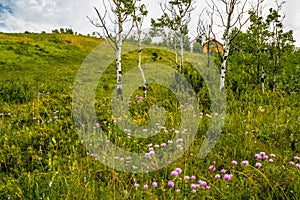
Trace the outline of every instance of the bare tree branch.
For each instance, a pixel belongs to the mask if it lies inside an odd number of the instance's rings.
[[[233,41],[242,30],[242,29],[249,20],[251,16],[243,17],[247,13],[246,6],[249,2],[249,0],[211,0],[206,2],[211,11],[213,6],[216,11],[217,16],[220,20],[223,28],[224,54],[222,55],[218,52],[222,62],[221,69],[221,78],[220,91],[225,87],[225,77],[227,69],[227,60],[230,55],[231,44]],[[209,1],[211,4],[213,5],[209,5]]]

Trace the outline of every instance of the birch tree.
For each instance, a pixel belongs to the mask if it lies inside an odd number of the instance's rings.
[[[249,19],[249,16],[245,19],[243,18],[245,13],[247,12],[245,7],[248,2],[248,0],[211,0],[206,3],[210,4],[209,7],[212,11],[213,8],[216,11],[217,17],[221,22],[221,27],[223,27],[224,52],[224,53],[221,58],[221,63],[222,61],[221,68],[220,90],[223,90],[225,86],[225,80],[227,68],[227,64],[228,58],[230,55],[230,49],[232,41],[233,41],[241,30],[244,25],[246,24]],[[238,30],[233,33],[232,29]]]
[[[173,0],[168,2],[168,5],[165,4],[164,7],[161,3],[161,8],[163,12],[163,15],[155,21],[153,18],[151,21],[153,26],[158,27],[166,27],[173,31],[175,41],[174,42],[175,48],[177,45],[176,41],[177,42],[176,38],[178,37],[179,39],[180,51],[180,62],[179,69],[180,73],[182,71],[184,56],[184,38],[188,33],[188,23],[190,22],[191,18],[191,13],[193,9],[192,2],[192,0]]]
[[[142,37],[141,39],[142,31],[142,27],[144,20],[144,18],[148,13],[144,4],[139,4],[134,10],[133,16],[134,18],[135,26],[137,30],[138,42],[138,67],[141,73],[143,85],[143,93],[145,98],[147,94],[146,81],[145,77],[144,72],[141,66],[142,50]]]
[[[122,45],[124,40],[128,35],[132,29],[134,24],[134,19],[133,21],[132,15],[135,9],[136,0],[113,0],[109,1],[109,8],[107,7],[107,3],[103,0],[104,13],[100,12],[95,6],[94,8],[97,14],[98,19],[92,19],[88,18],[93,25],[97,27],[102,29],[104,36],[112,42],[112,45],[116,53],[116,62],[117,82],[116,80],[117,96],[118,98],[122,98],[122,69],[121,65]],[[126,34],[124,27],[127,22],[130,22],[129,30]],[[110,25],[113,25],[114,29],[110,29]],[[100,33],[97,34],[101,35]]]

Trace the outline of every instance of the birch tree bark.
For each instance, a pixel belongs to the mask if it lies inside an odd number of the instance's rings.
[[[143,86],[143,94],[145,98],[147,95],[147,84],[143,69],[142,69],[141,65],[142,59],[142,40],[141,36],[142,32],[142,26],[144,19],[144,18],[148,13],[144,4],[140,4],[134,11],[134,15],[135,27],[137,28],[138,42],[138,69],[140,70],[142,78]]]
[[[141,65],[142,55],[142,46],[141,33],[142,32],[138,31],[138,44],[139,42],[138,47],[138,67],[141,73],[143,85],[143,92],[145,98],[147,95],[147,84],[143,69],[142,69]]]
[[[222,61],[221,67],[220,90],[223,90],[225,87],[225,81],[227,69],[227,62],[228,58],[230,55],[230,49],[232,41],[233,41],[246,23],[249,19],[249,17],[248,17],[244,19],[244,14],[249,11],[247,10],[246,12],[246,5],[248,2],[248,0],[211,0],[206,3],[211,3],[212,4],[207,6],[212,10],[212,8],[216,10],[217,14],[216,17],[220,19],[221,23],[221,27],[223,27],[224,50],[224,53],[221,58],[221,63]],[[235,29],[234,33],[233,34],[232,30]]]
[[[220,86],[220,90],[223,90],[225,87],[225,80],[227,68],[227,60],[229,56],[230,50],[230,43],[231,43],[228,35],[225,36],[224,47],[224,51],[223,60],[221,66],[221,75]]]
[[[120,96],[118,95],[122,96],[122,69],[121,64],[122,66],[121,60],[122,50],[122,46],[123,40],[122,42],[122,37],[121,33],[123,32],[122,27],[122,23],[120,23],[119,26],[119,33],[117,33],[117,37],[116,44],[117,42],[116,49],[116,62],[117,80],[117,87],[116,85],[117,91],[117,95]]]
[[[110,40],[114,49],[116,53],[116,71],[117,77],[116,84],[117,94],[117,98],[122,98],[122,62],[121,58],[122,52],[122,46],[123,42],[127,37],[131,31],[133,27],[134,23],[132,16],[133,12],[134,12],[135,6],[137,0],[115,0],[109,1],[109,8],[107,8],[105,0],[103,0],[104,14],[102,14],[95,6],[94,8],[97,14],[97,18],[92,19],[88,17],[91,23],[95,26],[102,29],[102,34],[98,33],[100,36],[104,35],[104,37]],[[126,22],[130,23],[128,32],[125,34],[124,26]],[[114,29],[112,31],[109,27],[114,25]],[[107,24],[108,21],[111,24]]]

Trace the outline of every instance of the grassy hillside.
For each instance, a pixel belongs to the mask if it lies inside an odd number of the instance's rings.
[[[1,76],[0,81],[7,85],[7,90],[13,89],[9,87],[17,82],[17,83],[31,89],[28,91],[24,91],[27,97],[19,98],[19,101],[31,100],[32,96],[41,91],[54,92],[61,89],[65,89],[58,92],[68,91],[76,74],[76,72],[83,60],[87,55],[100,41],[94,38],[90,38],[82,36],[75,37],[70,35],[56,34],[0,34],[1,42],[1,73],[5,76]],[[1,95],[4,95],[2,91]]]
[[[151,173],[132,174],[113,170],[98,162],[94,155],[90,154],[81,142],[72,117],[72,90],[79,67],[86,57],[102,40],[95,38],[62,34],[8,34],[0,33],[0,187],[0,199],[205,199],[298,199],[300,195],[299,126],[300,116],[299,94],[294,92],[290,94],[280,91],[275,93],[267,92],[263,94],[259,91],[250,89],[237,97],[229,89],[227,103],[227,113],[222,135],[212,152],[204,159],[199,159],[197,155],[210,121],[211,110],[207,89],[200,76],[194,73],[191,66],[186,62],[185,75],[198,95],[201,114],[200,124],[197,135],[191,146],[182,157],[163,169]],[[148,110],[150,105],[159,102],[168,110],[168,119],[165,125],[168,134],[159,133],[154,137],[146,139],[128,138],[128,134],[113,125],[114,119],[110,110],[111,102],[109,96],[114,87],[115,77],[114,65],[109,66],[98,86],[95,106],[101,129],[109,133],[109,139],[119,146],[131,151],[149,152],[149,148],[160,149],[173,138],[180,117],[173,97],[169,90],[150,84],[147,98],[141,98],[141,91],[136,91],[130,102],[134,103],[130,111],[135,114],[135,120],[141,124],[149,122]],[[143,51],[143,62],[151,61],[176,67],[174,57],[171,53],[149,47]],[[124,74],[136,65],[136,51],[122,57]],[[173,172],[176,168],[180,168],[178,176]],[[118,158],[121,163],[127,158]],[[179,145],[181,141],[171,141]]]

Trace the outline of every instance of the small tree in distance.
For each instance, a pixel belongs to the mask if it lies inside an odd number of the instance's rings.
[[[209,44],[212,39],[215,39],[215,35],[213,31],[214,17],[213,19],[214,11],[214,7],[212,7],[212,11],[210,12],[206,10],[203,10],[199,16],[197,27],[197,39],[200,44],[204,44],[207,43]],[[210,64],[210,56],[211,56],[209,52],[210,52],[210,45],[207,45],[207,65],[209,68]],[[209,19],[205,21],[203,18],[203,16],[204,11],[207,16],[209,16]],[[220,52],[219,52],[219,56],[221,56]],[[217,48],[218,52],[219,50],[219,48]]]
[[[162,4],[161,3],[161,8],[163,12],[163,15],[159,18],[157,20],[151,19],[152,26],[157,27],[162,27],[160,28],[166,27],[173,31],[175,42],[175,48],[177,42],[176,38],[179,38],[180,50],[180,59],[179,72],[181,73],[183,65],[184,53],[184,38],[188,33],[188,23],[190,22],[191,18],[191,13],[193,9],[192,4],[192,0],[170,0],[167,5],[162,6]]]

